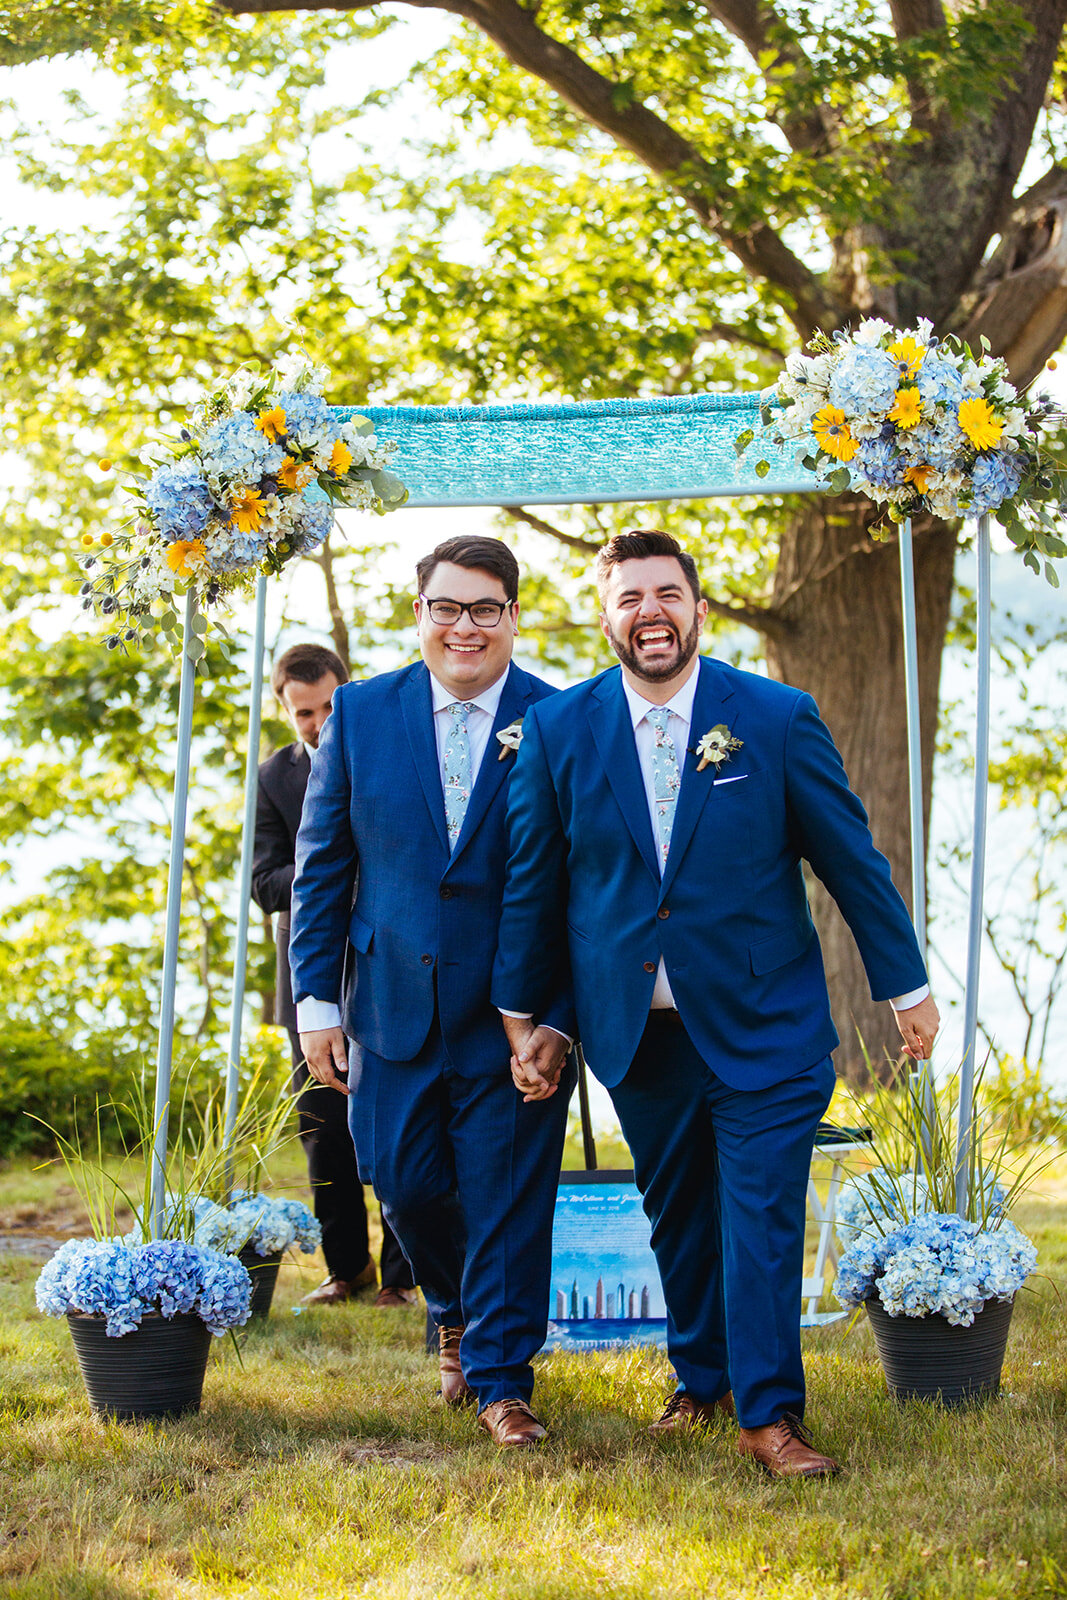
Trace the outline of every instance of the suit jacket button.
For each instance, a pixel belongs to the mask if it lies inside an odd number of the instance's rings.
[[[451,886],[447,885],[442,885],[439,892],[441,900],[450,900],[453,896],[453,890]]]
[[[431,965],[433,962],[433,956],[428,953],[423,953],[420,958],[422,963],[426,965]]]
[[[656,970],[656,964],[651,961],[647,961],[643,963],[644,970],[648,973],[654,973]]]
[[[661,906],[657,913],[658,918],[662,920],[669,918],[670,914],[670,909],[665,906]]]

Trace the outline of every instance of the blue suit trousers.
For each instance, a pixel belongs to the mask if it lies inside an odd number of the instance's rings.
[[[351,1052],[349,1116],[361,1177],[372,1185],[438,1326],[466,1326],[459,1353],[466,1381],[478,1396],[479,1409],[501,1398],[530,1398],[534,1380],[530,1360],[544,1344],[548,1315],[553,1214],[573,1079],[569,1066],[553,1098],[525,1105],[507,1072],[504,1040],[500,1075],[467,1077],[455,1070],[435,1024],[423,1049],[410,1061],[389,1061],[368,1050]]]
[[[737,1091],[722,1081],[700,1055],[674,1013],[652,1013],[629,1071],[610,1092],[633,1157],[665,1295],[669,1353],[681,1388],[701,1402],[712,1403],[732,1388],[740,1426],[754,1428],[778,1421],[786,1411],[803,1417],[805,1396],[800,1334],[806,1194],[815,1133],[833,1092],[834,1072],[829,1056],[770,1088]]]

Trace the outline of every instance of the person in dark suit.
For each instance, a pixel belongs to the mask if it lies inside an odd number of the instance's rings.
[[[322,1306],[340,1303],[374,1287],[378,1278],[369,1251],[366,1205],[343,1100],[313,1084],[300,1047],[288,959],[291,890],[295,868],[295,844],[314,751],[331,706],[333,693],[349,676],[336,653],[312,642],[288,648],[274,666],[270,684],[298,736],[296,742],[281,749],[260,765],[251,895],[262,910],[274,916],[276,948],[275,1020],[289,1032],[293,1061],[292,1091],[296,1099],[301,1141],[305,1151],[315,1214],[321,1225],[328,1278],[305,1298],[305,1303]],[[416,1298],[410,1268],[384,1216],[380,1290],[374,1304],[383,1308],[412,1304]]]
[[[302,1046],[314,1076],[350,1095],[350,1113],[361,1173],[370,1179],[411,1264],[439,1333],[441,1388],[446,1403],[479,1402],[479,1423],[501,1447],[525,1447],[545,1436],[528,1405],[534,1381],[530,1360],[544,1342],[547,1326],[552,1223],[566,1124],[567,1094],[545,1104],[522,1105],[511,1084],[508,1041],[488,993],[504,877],[506,798],[522,719],[556,691],[510,661],[518,617],[518,565],[504,543],[472,535],[447,541],[418,564],[415,607],[421,662],[338,689],[312,770],[297,845],[290,955]],[[535,1035],[558,1067],[573,1023],[564,967],[548,982]],[[346,1063],[345,1033],[361,1047],[358,1059]]]
[[[655,1430],[704,1426],[737,1411],[740,1450],[777,1475],[826,1476],[837,1468],[805,1434],[800,1325],[806,1187],[816,1129],[833,1092],[835,1032],[800,863],[805,858],[836,900],[859,945],[874,998],[892,1000],[907,1049],[926,1057],[939,1023],[912,925],[815,703],[806,693],[696,654],[707,609],[693,560],[664,532],[642,531],[613,537],[597,556],[601,624],[622,665],[530,709],[509,795],[510,856],[492,991],[513,1040],[515,1081],[534,1104],[554,1094],[552,1072],[521,1014],[538,1012],[552,989],[559,948],[569,949],[579,1031],[590,1068],[609,1089],[634,1161],[665,1294],[669,1350],[679,1384]]]

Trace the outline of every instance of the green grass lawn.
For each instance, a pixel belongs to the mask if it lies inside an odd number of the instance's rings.
[[[270,1322],[242,1336],[240,1360],[228,1339],[215,1342],[200,1415],[175,1424],[130,1426],[100,1423],[89,1412],[65,1322],[41,1318],[32,1304],[37,1264],[0,1254],[0,1597],[129,1600],[136,1596],[453,1597],[637,1600],[661,1596],[759,1596],[762,1600],[1067,1595],[1067,1172],[1062,1162],[1016,1215],[1039,1245],[1041,1278],[1018,1298],[1000,1401],[962,1413],[889,1401],[865,1321],[806,1333],[810,1420],[818,1441],[846,1464],[843,1476],[829,1483],[774,1483],[737,1457],[730,1428],[699,1438],[653,1441],[644,1431],[671,1386],[666,1361],[656,1353],[541,1358],[535,1406],[552,1433],[536,1454],[502,1454],[462,1415],[442,1410],[418,1312],[378,1312],[364,1305],[293,1315],[293,1304],[318,1278],[315,1268],[283,1267]],[[61,1232],[76,1220],[76,1206],[55,1172],[33,1173],[28,1163],[0,1170],[0,1228]]]

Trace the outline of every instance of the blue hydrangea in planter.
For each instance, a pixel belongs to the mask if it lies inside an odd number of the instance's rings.
[[[36,1286],[37,1306],[45,1315],[66,1316],[93,1411],[124,1421],[182,1415],[199,1409],[212,1334],[219,1336],[249,1320],[252,1283],[243,1265],[232,1256],[193,1243],[172,1239],[147,1242],[131,1238],[70,1240],[43,1268]]]
[[[306,1253],[313,1253],[321,1243],[321,1226],[306,1205],[298,1201],[235,1189],[228,1206],[204,1198],[193,1200],[191,1207],[195,1220],[194,1237],[199,1244],[237,1255],[252,1275],[252,1316],[265,1317],[269,1312],[282,1255],[285,1250],[294,1247]]]
[[[841,1258],[834,1293],[844,1307],[866,1307],[890,1391],[897,1398],[937,1398],[950,1407],[998,1393],[1014,1297],[1036,1266],[1037,1253],[1033,1243],[1002,1215],[988,1216],[984,1226],[953,1213],[927,1212],[883,1233],[874,1219]]]

